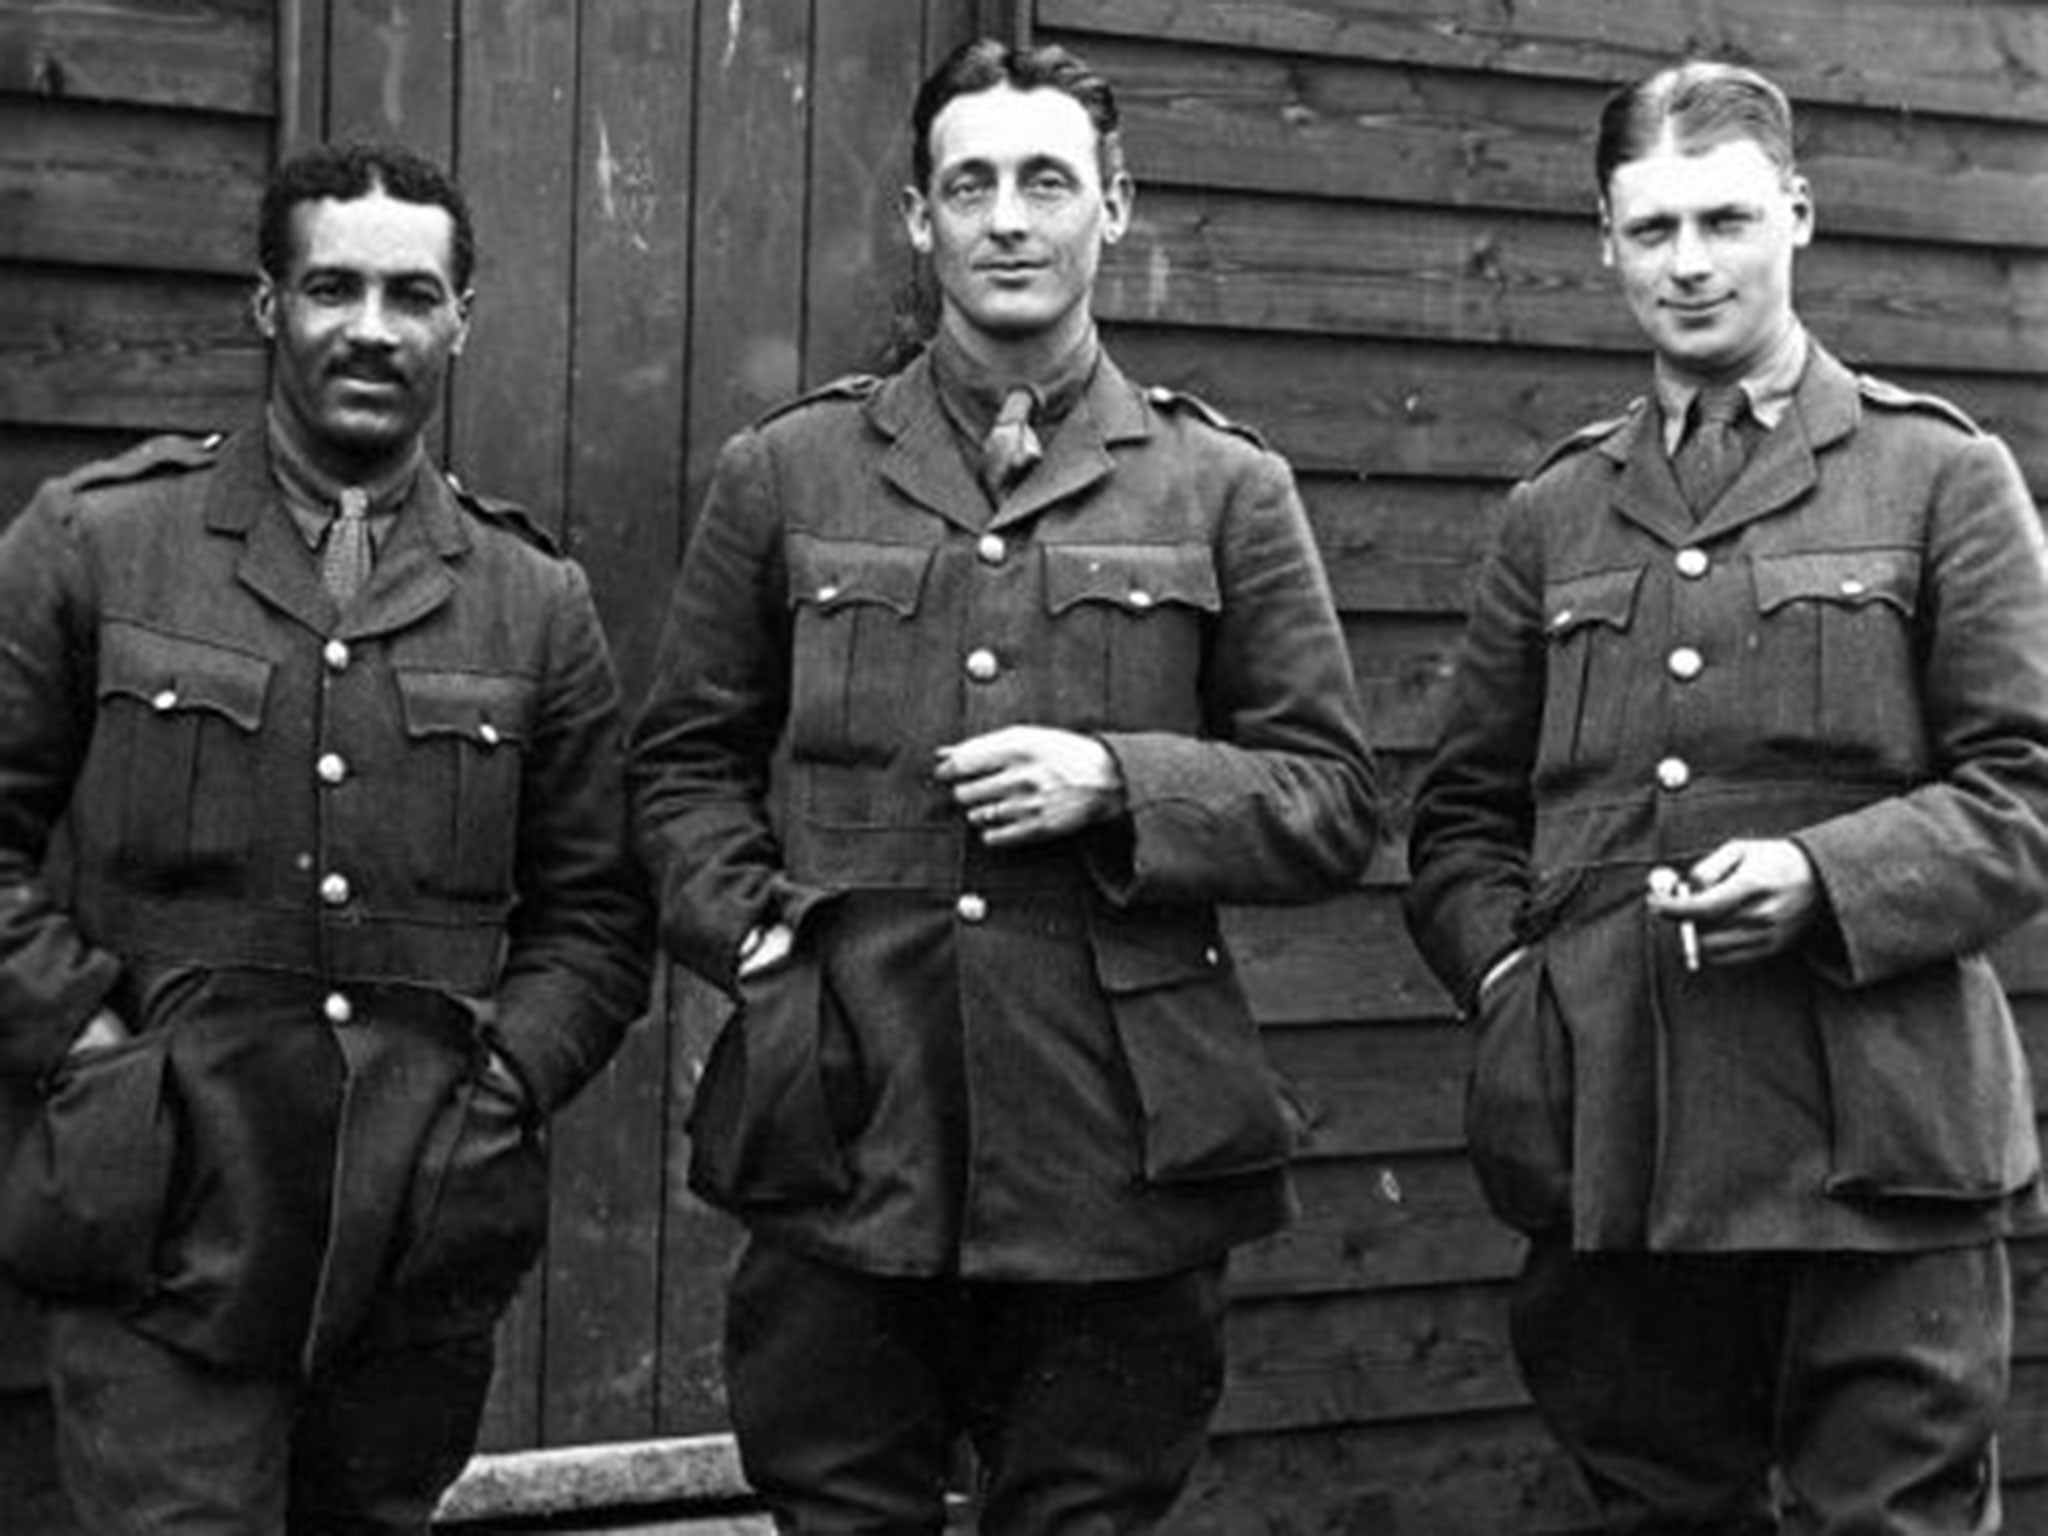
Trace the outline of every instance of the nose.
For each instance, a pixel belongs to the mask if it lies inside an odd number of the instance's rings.
[[[1028,221],[1028,207],[1020,186],[1013,180],[1004,178],[998,181],[988,212],[989,227],[992,233],[999,235],[1014,235],[1024,232]]]
[[[396,333],[391,310],[378,291],[372,289],[363,295],[350,314],[348,329],[349,338],[360,346],[389,346],[395,343]]]
[[[1673,276],[1681,280],[1693,280],[1706,275],[1712,270],[1707,243],[1698,225],[1688,220],[1680,222],[1673,242],[1672,263]]]

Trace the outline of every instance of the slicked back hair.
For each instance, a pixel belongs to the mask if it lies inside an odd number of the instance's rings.
[[[1051,89],[1069,96],[1081,105],[1097,133],[1100,175],[1106,184],[1124,170],[1117,103],[1110,84],[1070,50],[1051,45],[1021,50],[995,39],[984,38],[961,45],[925,80],[915,99],[911,119],[914,186],[922,193],[930,193],[934,165],[931,139],[932,126],[953,99],[1006,85],[1021,91]]]
[[[437,164],[405,148],[388,144],[349,143],[318,146],[291,157],[272,173],[263,195],[257,233],[259,269],[274,281],[285,280],[293,255],[292,211],[301,203],[320,200],[353,201],[379,191],[394,200],[440,207],[449,213],[453,229],[450,276],[458,293],[469,289],[475,254],[474,229],[467,203],[458,187]]]
[[[1651,152],[1668,127],[1682,149],[1702,149],[1744,138],[1756,144],[1786,179],[1796,174],[1793,115],[1788,99],[1774,83],[1746,66],[1694,59],[1659,71],[1613,94],[1602,109],[1595,151],[1595,173],[1600,196],[1604,204],[1616,169]]]

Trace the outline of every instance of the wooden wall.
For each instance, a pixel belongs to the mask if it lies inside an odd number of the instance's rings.
[[[1397,785],[1411,784],[1433,731],[1474,563],[1507,486],[1548,442],[1647,388],[1643,346],[1597,257],[1590,131],[1606,91],[1691,47],[1757,63],[1798,97],[1821,237],[1800,265],[1800,309],[1825,342],[1856,364],[1950,395],[2014,443],[2039,496],[2048,479],[2048,9],[2012,4],[1915,5],[1911,0],[1303,0],[1037,0],[1036,35],[1083,51],[1119,84],[1137,193],[1135,231],[1115,253],[1100,295],[1112,345],[1136,374],[1193,389],[1265,432],[1296,464],[1339,596],[1373,721]],[[1175,1528],[1192,1532],[1362,1531],[1391,1536],[1496,1536],[1575,1529],[1586,1517],[1580,1493],[1527,1410],[1506,1349],[1502,1300],[1520,1245],[1485,1214],[1459,1147],[1466,1041],[1402,935],[1396,904],[1403,861],[1390,846],[1361,894],[1313,914],[1247,914],[1237,927],[1273,1057],[1299,1081],[1317,1114],[1300,1224],[1237,1262],[1230,1384],[1211,1461]],[[2022,1327],[2007,1464],[2010,1530],[2048,1529],[2048,1246],[2020,1247]],[[2048,970],[2039,934],[2006,955],[2038,1062],[2048,1062]]]
[[[1113,347],[1136,375],[1190,388],[1263,430],[1299,466],[1391,772],[1405,784],[1429,740],[1472,566],[1505,486],[1547,441],[1644,387],[1642,350],[1595,257],[1588,129],[1604,90],[1690,45],[1726,50],[1773,71],[1802,101],[1822,238],[1802,263],[1802,309],[1825,340],[1853,361],[1952,395],[2014,443],[2039,493],[2048,479],[2048,11],[2011,0],[1517,0],[1035,0],[1028,24],[1089,54],[1120,86],[1139,191],[1137,228],[1106,270],[1101,302]],[[208,430],[244,419],[262,384],[262,354],[243,318],[256,187],[279,147],[325,135],[402,137],[451,162],[475,201],[481,240],[477,334],[450,393],[443,447],[466,478],[535,506],[590,568],[630,686],[640,683],[688,517],[720,439],[771,401],[868,359],[909,271],[894,212],[909,95],[931,61],[970,31],[1011,24],[1009,4],[961,0],[0,0],[0,517],[44,474],[158,428]],[[1583,1523],[1581,1496],[1526,1409],[1505,1350],[1500,1301],[1519,1249],[1482,1210],[1458,1143],[1465,1041],[1399,931],[1399,850],[1390,843],[1363,891],[1312,913],[1243,913],[1232,924],[1272,1049],[1316,1111],[1301,1223],[1236,1263],[1232,1375],[1214,1451],[1175,1528],[1185,1532],[1368,1532],[1375,1536],[1537,1536]],[[721,1273],[734,1231],[683,1193],[677,1111],[704,1043],[686,999],[669,999],[558,1130],[552,1245],[510,1322],[487,1434],[495,1449],[691,1434],[723,1427],[715,1353]],[[2009,1461],[2011,1529],[2048,1528],[2048,1247],[2021,1246],[2023,1329]],[[2007,947],[2037,1060],[2048,1062],[2048,959],[2038,942]],[[28,1367],[26,1322],[0,1298],[0,1386]]]

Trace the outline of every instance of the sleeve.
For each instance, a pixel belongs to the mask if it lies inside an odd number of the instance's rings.
[[[1380,796],[1347,651],[1326,577],[1290,472],[1278,456],[1259,451],[1230,484],[1216,545],[1221,600],[1204,669],[1204,734],[1100,732],[1123,776],[1127,817],[1117,836],[1097,839],[1091,864],[1104,893],[1116,902],[1310,901],[1357,882],[1371,856],[1380,823]]]
[[[1461,1007],[1469,1004],[1486,969],[1516,944],[1515,925],[1530,886],[1530,852],[1534,823],[1533,777],[1546,688],[1540,547],[1527,487],[1512,492],[1506,517],[1481,572],[1454,672],[1437,746],[1415,793],[1409,848],[1411,882],[1405,897],[1407,925],[1424,958]]]
[[[578,566],[562,562],[563,582],[550,622],[547,667],[536,729],[522,786],[516,849],[516,900],[508,926],[507,966],[497,995],[494,1034],[521,1073],[543,1112],[562,1106],[610,1058],[630,1024],[647,1006],[652,947],[651,908],[628,833],[619,689],[585,577]]]
[[[658,888],[662,944],[667,953],[711,983],[732,988],[740,943],[755,924],[777,919],[797,924],[822,892],[800,889],[787,876],[766,807],[772,760],[788,708],[790,653],[780,522],[766,446],[750,431],[727,443],[671,596],[650,688],[633,730],[631,768],[640,850]]]
[[[1921,697],[1933,773],[1925,785],[1806,829],[1796,838],[1816,866],[1840,936],[1833,947],[1852,985],[1864,985],[1982,947],[2027,918],[2048,897],[2048,558],[2037,514],[2012,456],[1997,438],[1982,434],[1964,440],[1936,480],[1923,559]]]
[[[86,941],[48,883],[47,865],[53,831],[61,819],[90,741],[96,704],[95,627],[88,564],[77,544],[67,495],[47,486],[0,538],[0,1073],[36,1076],[54,1066],[115,987],[122,969],[115,955]]]

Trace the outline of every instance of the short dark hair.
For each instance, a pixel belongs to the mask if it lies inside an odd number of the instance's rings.
[[[348,143],[317,146],[293,156],[278,166],[265,185],[258,225],[258,263],[261,271],[276,281],[285,278],[293,255],[292,211],[301,203],[326,199],[347,202],[381,191],[394,200],[443,207],[452,220],[451,276],[458,291],[468,289],[474,264],[475,238],[470,212],[460,189],[438,165],[409,149],[390,144]]]
[[[1616,169],[1651,152],[1667,125],[1679,143],[1686,148],[1705,148],[1736,139],[1750,139],[1787,178],[1796,173],[1793,114],[1788,98],[1774,83],[1750,68],[1725,62],[1690,60],[1654,73],[1613,94],[1602,109],[1595,152],[1595,174],[1600,195],[1604,202]]]
[[[1007,85],[1021,91],[1047,88],[1068,95],[1082,106],[1097,133],[1100,168],[1105,182],[1123,170],[1119,110],[1109,82],[1069,50],[1053,45],[1017,49],[999,40],[984,38],[961,45],[926,79],[915,98],[911,120],[914,186],[921,192],[929,191],[934,168],[931,140],[932,125],[947,105],[956,98]]]

